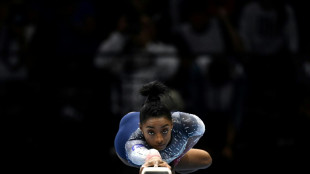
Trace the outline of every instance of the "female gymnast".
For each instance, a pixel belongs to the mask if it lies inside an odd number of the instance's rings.
[[[161,102],[161,98],[165,95],[167,95],[169,90],[162,82],[154,81],[143,86],[140,90],[140,94],[146,97],[145,101],[139,112],[131,112],[127,114],[121,119],[118,132],[117,133],[114,142],[115,149],[118,156],[122,162],[129,166],[140,168],[140,174],[144,167],[151,167],[156,166],[163,167],[167,167],[174,173],[191,173],[200,169],[208,168],[212,164],[212,159],[209,153],[205,150],[194,148],[193,147],[203,135],[205,131],[205,126],[201,119],[195,115],[183,112],[175,111],[170,111],[166,105]]]

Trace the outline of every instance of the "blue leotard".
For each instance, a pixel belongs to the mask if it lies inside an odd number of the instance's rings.
[[[171,137],[171,141],[167,147],[159,152],[163,160],[170,164],[172,163],[176,165],[184,154],[194,146],[203,135],[205,131],[205,126],[201,119],[197,116],[192,114],[181,112],[173,112],[172,114],[173,128]],[[119,129],[116,135],[114,142],[115,150],[119,157],[126,161],[130,165],[135,167],[139,167],[144,164],[146,156],[148,155],[151,148],[146,142],[142,133],[139,127],[139,112],[130,112],[123,117],[120,122]]]

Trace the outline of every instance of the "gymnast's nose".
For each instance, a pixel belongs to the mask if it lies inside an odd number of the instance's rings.
[[[157,134],[156,139],[156,143],[159,145],[163,144],[163,142],[164,140],[162,135],[161,134]]]

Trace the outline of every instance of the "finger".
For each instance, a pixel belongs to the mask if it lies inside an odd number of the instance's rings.
[[[158,167],[159,163],[160,162],[156,161],[154,163],[154,167]]]
[[[158,165],[161,167],[166,167],[170,169],[171,171],[171,166],[167,163],[165,162]]]
[[[140,167],[139,174],[141,174],[144,168],[145,167],[147,166],[143,165]]]

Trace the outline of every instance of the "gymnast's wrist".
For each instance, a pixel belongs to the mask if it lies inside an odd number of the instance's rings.
[[[150,149],[149,152],[149,153],[146,157],[146,161],[147,161],[152,158],[157,158],[162,159],[160,154],[158,150],[154,149]]]

